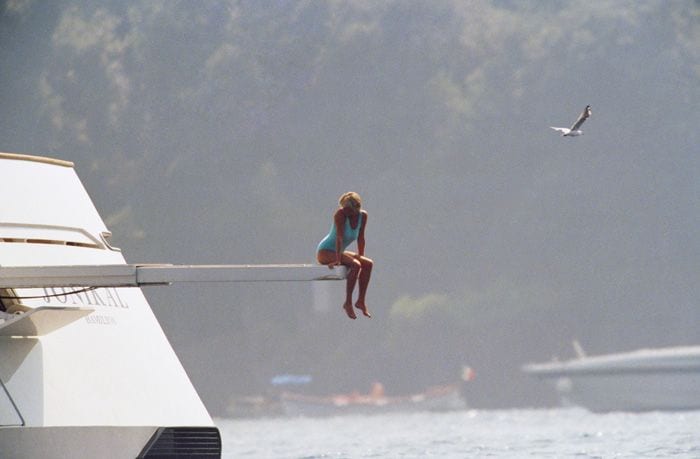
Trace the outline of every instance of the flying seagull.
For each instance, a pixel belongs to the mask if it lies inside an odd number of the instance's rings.
[[[592,113],[590,105],[587,105],[575,123],[570,128],[554,127],[549,126],[553,129],[562,133],[562,136],[578,136],[584,134],[580,128],[587,118],[591,116]]]

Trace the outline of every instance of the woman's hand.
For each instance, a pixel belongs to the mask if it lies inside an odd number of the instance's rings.
[[[332,269],[336,266],[339,266],[341,264],[339,260],[335,260],[337,261],[329,262],[327,266],[330,268],[328,269]]]

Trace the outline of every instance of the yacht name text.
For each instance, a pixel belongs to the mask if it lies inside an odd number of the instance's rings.
[[[113,287],[82,291],[76,291],[64,288],[49,288],[43,287],[45,296],[43,300],[50,304],[53,303],[96,306],[114,307],[128,309],[129,305],[121,298],[117,289]]]

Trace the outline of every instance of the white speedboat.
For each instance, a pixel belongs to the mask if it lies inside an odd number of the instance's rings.
[[[4,458],[62,458],[221,457],[221,436],[174,352],[139,286],[184,281],[256,281],[342,279],[346,271],[313,265],[213,266],[128,265],[119,249],[109,246],[109,233],[70,162],[32,156],[0,153],[0,195],[4,196],[0,208],[0,455]]]
[[[580,355],[578,358],[566,361],[524,365],[523,371],[538,378],[553,383],[564,404],[571,404],[584,407],[595,412],[620,411],[683,410],[700,410],[700,346],[687,346],[650,349],[642,349],[637,351],[593,356]]]

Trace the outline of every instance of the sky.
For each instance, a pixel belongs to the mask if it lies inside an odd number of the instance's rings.
[[[388,392],[403,393],[457,378],[462,365],[471,365],[478,375],[466,394],[473,407],[530,406],[556,403],[552,391],[519,372],[522,363],[572,357],[574,338],[591,354],[698,343],[700,226],[700,137],[700,3],[692,1],[511,2],[507,1],[210,1],[55,1],[11,0],[0,3],[0,150],[71,160],[127,261],[193,264],[313,263],[316,244],[325,236],[341,193],[358,191],[368,212],[367,255],[376,261],[367,301],[375,317],[351,322],[342,314],[343,285],[279,284],[146,288],[147,298],[205,403],[214,414],[226,414],[228,401],[238,395],[270,391],[269,378],[282,373],[312,374],[314,393],[368,389],[375,379],[384,382]],[[578,138],[563,138],[549,126],[570,126],[588,103],[593,113]]]

